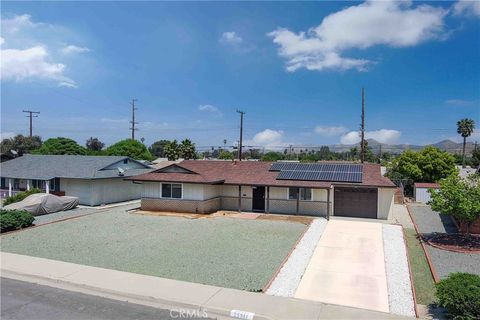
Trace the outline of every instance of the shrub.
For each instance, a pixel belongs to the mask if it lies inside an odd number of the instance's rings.
[[[451,273],[449,277],[440,281],[436,286],[436,296],[441,306],[447,309],[448,313],[455,319],[461,320],[480,319],[480,276],[466,273]]]
[[[5,232],[19,229],[27,227],[32,225],[35,218],[30,212],[23,210],[8,210],[0,209],[0,232]]]
[[[8,197],[4,200],[3,205],[5,206],[9,204],[18,202],[23,200],[31,194],[40,193],[44,192],[43,190],[36,188],[35,188],[30,189],[30,190],[18,193],[15,195]]]

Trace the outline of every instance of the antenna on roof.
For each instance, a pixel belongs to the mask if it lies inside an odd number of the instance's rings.
[[[119,167],[117,168],[118,172],[119,177],[120,176],[124,176],[124,174],[125,170]]]

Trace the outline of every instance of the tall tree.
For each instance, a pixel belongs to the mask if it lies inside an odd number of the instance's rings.
[[[179,146],[177,142],[177,140],[174,140],[165,145],[164,150],[164,154],[170,161],[174,161],[178,160],[179,156]]]
[[[195,159],[196,157],[195,143],[194,145],[191,141],[192,140],[186,139],[184,139],[179,146],[179,155],[186,160]]]
[[[86,142],[86,146],[87,150],[94,151],[101,151],[105,145],[103,142],[102,142],[97,138],[90,137]]]
[[[466,142],[466,138],[472,135],[473,132],[475,127],[475,123],[473,119],[464,118],[464,119],[459,120],[457,123],[457,133],[461,135],[463,139],[462,162],[462,164],[465,168],[465,156]]]
[[[162,158],[165,157],[165,153],[164,150],[166,145],[170,143],[170,141],[168,140],[158,140],[160,141],[155,141],[149,148],[150,153],[155,156],[158,157]]]
[[[42,139],[38,136],[34,136],[30,137],[19,134],[12,138],[7,139],[3,139],[0,144],[1,153],[13,155],[12,150],[20,156],[24,154],[29,153],[40,148],[42,145]]]
[[[139,160],[150,160],[154,159],[144,144],[137,140],[127,139],[118,142],[112,145],[106,149],[106,155],[127,156]]]
[[[33,151],[37,154],[52,155],[86,155],[87,152],[85,148],[81,146],[75,141],[71,139],[63,137],[59,137],[57,138],[51,138],[45,141],[40,149]]]

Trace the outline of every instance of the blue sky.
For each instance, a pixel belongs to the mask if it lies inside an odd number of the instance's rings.
[[[147,145],[159,139],[192,139],[198,146],[232,144],[238,139],[239,117],[235,109],[246,111],[244,137],[246,144],[258,146],[315,145],[356,142],[360,119],[361,87],[366,89],[367,136],[386,143],[426,144],[457,137],[455,123],[459,118],[470,117],[480,124],[480,2],[404,2],[400,3],[378,2],[250,2],[170,3],[148,2],[104,2],[100,3],[54,2],[31,3],[2,2],[1,130],[3,138],[18,133],[28,134],[28,120],[21,111],[26,108],[41,111],[40,117],[34,120],[34,133],[46,137],[69,136],[82,144],[92,135],[109,144],[129,136],[130,100],[137,98],[138,137],[145,137]],[[470,140],[480,139],[478,131]]]

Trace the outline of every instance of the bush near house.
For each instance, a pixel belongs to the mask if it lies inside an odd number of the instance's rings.
[[[447,309],[448,313],[455,319],[461,320],[480,319],[480,276],[466,273],[451,273],[449,277],[440,281],[436,286],[436,296],[439,302],[439,305]]]
[[[8,197],[4,200],[3,205],[7,205],[9,204],[18,202],[23,200],[30,195],[37,193],[41,193],[45,191],[42,190],[37,188],[33,188],[27,191],[21,192],[15,195]]]
[[[6,232],[28,227],[32,225],[35,218],[30,212],[23,210],[8,210],[0,209],[0,232]]]

